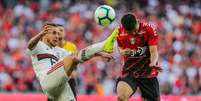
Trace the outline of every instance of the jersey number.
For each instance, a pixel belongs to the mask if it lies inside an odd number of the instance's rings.
[[[54,65],[56,62],[57,61],[51,58],[50,61],[51,65]]]

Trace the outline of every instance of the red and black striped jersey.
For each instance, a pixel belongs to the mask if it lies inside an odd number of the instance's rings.
[[[156,77],[158,74],[158,72],[154,71],[149,67],[150,61],[150,57],[149,46],[154,45],[158,45],[158,43],[159,39],[155,29],[154,28],[154,27],[149,24],[142,22],[140,22],[139,25],[139,30],[135,33],[130,33],[125,30],[121,25],[118,30],[119,31],[117,39],[118,46],[123,49],[124,49],[128,48],[132,50],[132,54],[128,56],[124,56],[124,64],[122,74],[122,76],[131,75],[135,77],[136,78],[145,78]]]

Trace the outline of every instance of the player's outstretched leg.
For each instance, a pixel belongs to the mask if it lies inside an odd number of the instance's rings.
[[[79,62],[80,64],[80,60],[78,60],[78,56],[76,55],[71,55],[73,56],[68,56],[66,57],[62,60],[63,62],[65,72],[68,77],[71,75],[74,69],[74,68],[78,67],[76,66]]]
[[[66,57],[63,59],[64,69],[68,77],[70,74],[71,74],[74,68],[72,68],[77,66],[74,66],[81,62],[83,62],[93,57],[94,55],[95,57],[95,54],[100,52],[103,51],[103,46],[104,48],[105,41],[101,41],[103,42],[96,43],[85,48],[81,50],[77,53],[74,54],[74,55]]]
[[[105,44],[105,41],[101,41],[103,42],[96,43],[87,47],[83,49],[78,52],[77,57],[80,62],[83,62],[93,57],[95,54],[100,52],[103,51],[103,48]]]

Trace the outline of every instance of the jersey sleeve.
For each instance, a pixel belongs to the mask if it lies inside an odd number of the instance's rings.
[[[42,50],[44,47],[43,43],[44,45],[44,43],[40,41],[39,41],[33,50],[27,49],[27,53],[30,55],[32,55],[36,54],[41,51],[42,51]]]
[[[155,28],[153,26],[149,25],[147,28],[148,34],[148,44],[151,45],[158,45],[159,38],[157,33],[156,32]]]
[[[104,46],[103,51],[110,53],[112,53],[113,52],[114,44],[117,39],[119,31],[119,27],[117,27],[112,33],[105,41],[106,41]]]

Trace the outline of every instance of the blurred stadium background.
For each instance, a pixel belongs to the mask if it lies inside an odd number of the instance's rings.
[[[201,75],[201,0],[0,0],[0,93],[0,101],[22,101],[28,99],[31,101],[45,101],[47,98],[41,93],[41,89],[39,84],[32,69],[31,61],[29,57],[26,53],[26,46],[29,39],[38,33],[45,22],[49,21],[61,24],[65,26],[66,34],[66,39],[76,44],[79,50],[91,44],[105,39],[109,35],[112,30],[118,23],[121,16],[127,11],[133,12],[137,15],[138,19],[146,21],[153,24],[157,27],[160,38],[159,48],[160,56],[160,64],[162,65],[163,71],[159,76],[160,88],[163,101],[201,101]],[[79,66],[77,77],[77,83],[78,101],[93,101],[97,99],[96,101],[115,101],[115,83],[121,69],[121,58],[116,51],[114,54],[116,61],[107,63],[105,59],[95,58]],[[108,28],[102,28],[95,23],[93,16],[94,10],[101,4],[107,4],[111,6],[115,9],[117,16],[116,22],[115,22]],[[138,90],[134,98],[139,100],[140,93]],[[38,97],[42,100],[37,99]]]

